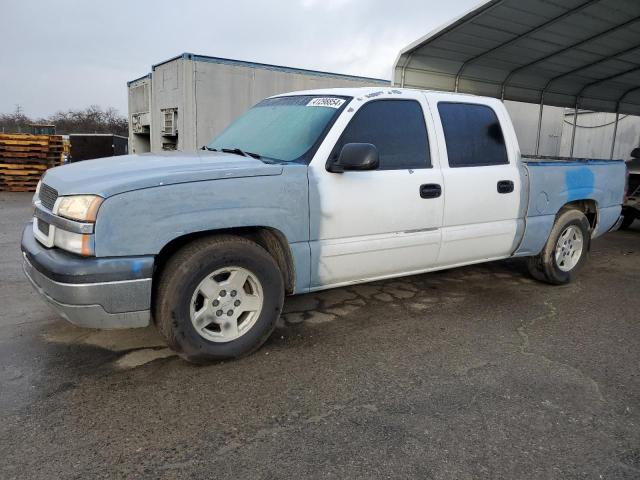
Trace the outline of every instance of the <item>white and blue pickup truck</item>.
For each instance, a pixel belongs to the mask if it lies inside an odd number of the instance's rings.
[[[238,357],[256,350],[271,335],[283,307],[283,296],[513,257],[525,257],[533,277],[555,285],[570,282],[586,260],[592,239],[620,226],[625,184],[624,161],[569,161],[523,158],[505,105],[495,99],[445,93],[389,88],[309,90],[277,96],[259,102],[198,153],[145,154],[87,161],[51,169],[45,173],[34,197],[34,217],[23,233],[24,271],[37,290],[70,322],[92,328],[142,327],[154,322],[171,348],[193,363]]]

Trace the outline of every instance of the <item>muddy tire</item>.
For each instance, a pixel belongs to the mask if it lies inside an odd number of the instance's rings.
[[[587,218],[582,212],[574,209],[567,209],[561,211],[558,215],[543,250],[538,255],[527,258],[527,265],[530,273],[537,280],[556,285],[567,284],[574,280],[576,275],[583,266],[587,259],[590,246],[590,226]]]
[[[284,294],[284,284],[282,275],[273,257],[259,245],[244,238],[230,235],[221,235],[197,240],[183,247],[169,259],[160,276],[153,313],[156,326],[170,347],[186,360],[196,363],[207,363],[213,361],[238,358],[254,352],[265,342],[273,331],[282,309]]]

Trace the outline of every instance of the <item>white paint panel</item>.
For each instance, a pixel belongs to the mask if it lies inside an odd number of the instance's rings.
[[[385,234],[318,242],[315,246],[315,252],[319,260],[317,277],[324,283],[333,283],[371,278],[372,274],[385,276],[415,270],[417,265],[425,266],[432,263],[435,258],[430,252],[436,252],[440,244],[440,230],[422,232]],[[372,272],[372,265],[375,265],[375,272]]]
[[[448,227],[443,228],[442,235],[442,244],[438,264],[443,265],[451,265],[476,261],[493,258],[504,258],[509,256],[514,248],[514,239],[519,238],[524,226],[524,220],[505,220],[501,221]]]
[[[519,192],[521,188],[521,181],[518,169],[510,165],[452,168],[443,169],[444,182],[446,187],[446,203],[443,222],[445,227],[516,219],[519,215]],[[514,182],[514,192],[506,194],[500,194],[497,190],[497,183],[503,180],[509,180]]]
[[[487,258],[501,258],[509,256],[515,249],[522,230],[526,199],[526,189],[523,185],[523,173],[519,164],[520,154],[517,138],[507,111],[502,103],[493,99],[445,94],[428,94],[429,101],[434,117],[439,140],[445,196],[443,219],[442,245],[439,254],[438,265],[452,265]],[[444,134],[437,107],[438,102],[472,103],[489,106],[493,109],[501,125],[510,163],[504,165],[449,168]],[[498,193],[497,184],[501,181],[512,181],[514,185],[514,192],[504,194]]]
[[[434,199],[422,199],[419,193],[421,184],[442,182],[439,170],[424,169],[411,172],[407,170],[331,173],[324,171],[310,173],[310,200],[312,207],[312,270],[316,269],[312,277],[319,284],[333,283],[426,267],[436,262],[440,241],[440,232],[443,204],[442,197]]]
[[[429,137],[433,168],[406,170],[349,171],[341,174],[327,172],[325,165],[330,153],[346,125],[361,106],[366,103],[364,97],[357,99],[342,113],[311,162],[309,172],[309,196],[311,221],[312,288],[332,284],[345,283],[428,268],[436,263],[440,246],[440,230],[444,205],[444,195],[434,199],[423,199],[420,195],[420,186],[424,184],[442,184],[442,175],[438,165],[437,142],[433,141],[434,127],[424,96],[419,92],[404,91],[401,95],[381,90],[371,98],[413,99],[418,101],[426,113],[425,118]]]

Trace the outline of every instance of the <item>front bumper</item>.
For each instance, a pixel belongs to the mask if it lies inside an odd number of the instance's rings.
[[[154,256],[106,258],[84,258],[56,249],[47,249],[34,239],[31,223],[24,230],[22,239],[23,267],[25,274],[34,287],[61,316],[70,322],[82,327],[106,329],[144,327],[150,323],[150,311],[152,276]]]

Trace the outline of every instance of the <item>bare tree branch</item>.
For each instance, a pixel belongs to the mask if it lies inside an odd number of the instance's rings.
[[[16,110],[9,114],[0,114],[0,132],[11,133],[30,133],[30,124],[51,124],[56,126],[56,133],[62,135],[76,133],[110,133],[124,136],[128,136],[128,122],[126,117],[119,114],[117,110],[111,107],[104,110],[99,106],[92,105],[82,110],[76,110],[60,111],[46,118],[34,119],[28,117],[24,114],[20,105],[16,105]]]

